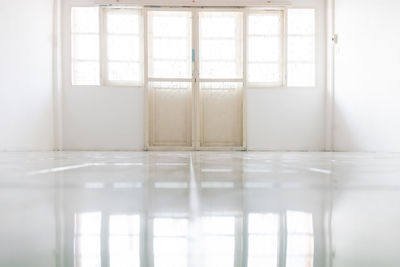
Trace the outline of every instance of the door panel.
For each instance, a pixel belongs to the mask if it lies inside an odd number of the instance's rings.
[[[208,148],[217,147],[241,147],[243,143],[243,66],[242,24],[243,26],[243,12],[211,12],[199,12],[199,53],[200,57],[199,66],[199,94],[200,120],[198,124],[200,128],[200,147]]]
[[[200,99],[201,103],[200,107],[201,113],[201,138],[200,145],[203,147],[237,147],[242,146],[242,95],[242,83],[220,82],[216,82],[212,83],[200,83]]]
[[[150,117],[151,121],[150,130],[150,146],[185,146],[189,147],[192,146],[192,84],[184,82],[151,82],[149,85],[149,95],[151,100],[150,105]]]
[[[149,147],[192,147],[192,116],[193,112],[192,59],[192,12],[182,11],[150,11],[148,14],[148,85],[148,97],[149,143]]]

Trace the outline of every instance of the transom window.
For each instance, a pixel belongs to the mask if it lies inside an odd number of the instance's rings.
[[[315,87],[315,9],[286,8],[271,10],[250,9],[242,8],[234,11],[209,9],[187,8],[182,13],[178,9],[169,9],[165,12],[155,8],[73,7],[71,11],[71,85],[131,86],[142,87],[148,82],[171,77],[179,79],[244,79],[246,87]]]

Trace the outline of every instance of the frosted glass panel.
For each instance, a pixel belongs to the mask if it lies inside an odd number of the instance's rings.
[[[139,21],[140,17],[136,10],[113,9],[108,9],[106,19],[107,24],[106,28],[108,33],[132,34],[138,35],[140,32],[140,25]]]
[[[278,11],[272,12],[249,13],[248,36],[247,59],[248,61],[247,76],[249,84],[258,85],[276,85],[278,86],[282,84],[282,74],[283,70],[282,65],[282,46],[283,42],[282,31],[282,19],[283,13]]]
[[[191,12],[150,11],[149,16],[149,77],[154,78],[192,78],[192,57]]]
[[[96,7],[73,7],[71,10],[71,31],[74,33],[98,33],[99,31],[99,9]]]
[[[200,68],[199,72],[200,78],[221,78],[219,79],[243,78],[242,68],[242,12],[199,12],[199,21],[200,33],[199,42]]]
[[[236,44],[235,40],[204,40],[202,43],[201,51],[200,55],[202,60],[229,60],[234,61],[236,57]]]
[[[225,61],[217,62],[214,61],[210,62],[203,61],[200,67],[200,70],[201,78],[228,78],[226,79],[233,78],[240,78],[242,77],[238,77],[239,70],[237,64],[234,62]]]
[[[292,63],[288,63],[288,86],[314,86],[315,84],[315,64]]]
[[[97,62],[73,62],[72,69],[72,83],[75,85],[99,85],[99,63]]]
[[[72,57],[73,59],[84,60],[98,60],[99,58],[99,39],[98,35],[78,35],[74,34],[76,35],[72,35]]]
[[[295,36],[297,37],[288,37],[288,60],[291,61],[314,61],[315,57],[315,38],[313,37],[299,37]]]
[[[188,40],[182,39],[172,39],[158,38],[154,38],[152,43],[153,45],[153,57],[155,60],[160,59],[181,60],[188,60],[188,47],[189,45]]]
[[[253,14],[249,15],[248,22],[248,28],[249,26],[248,34],[251,35],[280,35],[281,33],[281,22],[280,15],[278,14],[273,14],[264,13],[260,14]]]
[[[149,12],[149,17],[151,17],[150,23],[151,23],[152,30],[151,34],[156,37],[182,37],[186,38],[187,36],[191,34],[191,12]]]
[[[112,35],[107,37],[107,59],[109,60],[140,61],[139,48],[140,42],[139,37],[135,36],[126,36]]]
[[[108,65],[108,80],[111,81],[139,82],[141,80],[140,73],[140,67],[139,63],[135,63],[115,62],[110,62]]]
[[[297,34],[308,35],[306,34],[313,35],[315,32],[315,10],[313,9],[288,9],[288,35]]]
[[[238,32],[240,32],[240,26],[238,22],[239,16],[241,14],[230,12],[200,12],[200,36],[203,38],[226,38],[228,37],[233,39]]]
[[[192,65],[184,61],[167,61],[169,60],[162,61],[158,61],[154,60],[152,63],[152,72],[150,76],[150,77],[155,78],[191,78],[191,70],[190,66]]]
[[[259,61],[272,61],[279,62],[281,58],[281,41],[280,37],[249,37],[248,44],[248,49],[249,51],[248,55],[248,59],[250,62]]]
[[[275,83],[281,80],[281,73],[282,69],[280,64],[268,63],[249,63],[248,68],[248,81],[252,83]]]

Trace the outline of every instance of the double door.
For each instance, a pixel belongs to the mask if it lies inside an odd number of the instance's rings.
[[[244,115],[243,26],[244,15],[242,10],[173,9],[148,9],[145,16],[147,37],[145,45],[147,57],[146,89],[147,115],[147,122],[146,141],[147,149],[191,149],[195,150],[220,149],[245,149],[243,119]]]

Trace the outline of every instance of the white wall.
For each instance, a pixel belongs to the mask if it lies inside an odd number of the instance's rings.
[[[0,151],[19,150],[53,150],[52,83],[52,24],[53,0],[14,0],[12,1],[2,1],[0,11],[0,141]]]
[[[400,111],[400,77],[399,73],[400,67],[400,17],[398,13],[400,9],[400,2],[396,0],[382,0],[378,1],[370,0],[336,0],[336,21],[335,25],[338,36],[338,42],[335,53],[335,83],[334,142],[334,149],[341,151],[400,151],[400,121],[399,117]]]
[[[317,84],[316,88],[285,88],[253,89],[248,91],[247,97],[248,115],[248,150],[323,150],[324,144],[325,50],[325,0],[292,0],[294,7],[317,7],[317,13]],[[63,141],[65,150],[142,150],[144,146],[144,89],[109,87],[71,86],[68,76],[64,82],[63,120],[64,136]],[[68,46],[68,32],[64,35],[66,46]],[[66,9],[73,0],[64,1]],[[70,68],[68,62],[63,68]],[[91,0],[84,1],[90,4]],[[67,54],[63,55],[68,58]]]

